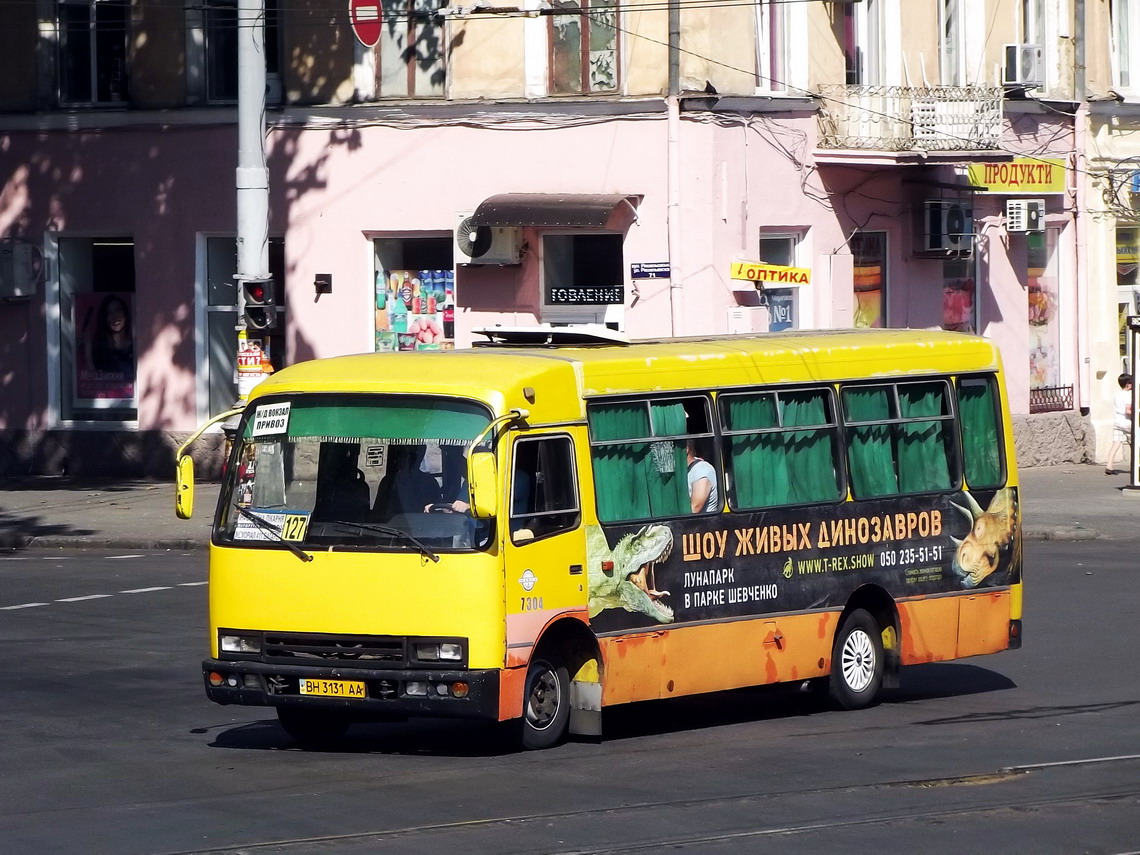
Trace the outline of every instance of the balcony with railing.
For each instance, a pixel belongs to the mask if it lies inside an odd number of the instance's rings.
[[[981,86],[947,87],[922,87],[843,85],[819,86],[819,150],[929,154],[933,152],[991,152],[998,149],[1001,135],[1003,94],[1001,88]]]

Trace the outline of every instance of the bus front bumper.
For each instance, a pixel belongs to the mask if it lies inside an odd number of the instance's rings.
[[[430,716],[498,720],[500,674],[499,670],[387,670],[299,667],[238,660],[205,659],[202,664],[206,693],[210,700],[222,704],[269,706],[289,705],[341,710],[361,717]]]

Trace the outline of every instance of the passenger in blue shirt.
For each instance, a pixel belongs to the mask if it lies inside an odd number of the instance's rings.
[[[715,468],[704,459],[696,456],[693,442],[689,441],[686,446],[688,466],[688,488],[690,497],[691,509],[693,513],[707,513],[716,512],[719,508],[719,495],[717,485],[717,476]]]

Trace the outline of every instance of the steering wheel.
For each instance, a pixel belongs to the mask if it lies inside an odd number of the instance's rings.
[[[441,502],[439,503],[433,503],[428,506],[427,513],[457,513],[450,503],[445,503]]]

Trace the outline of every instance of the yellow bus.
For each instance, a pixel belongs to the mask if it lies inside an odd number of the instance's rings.
[[[303,744],[336,739],[352,722],[424,715],[513,721],[524,748],[547,748],[571,733],[601,735],[603,710],[611,705],[782,682],[826,687],[840,708],[866,707],[897,682],[900,668],[1020,647],[1022,607],[1020,509],[1013,441],[999,353],[984,337],[903,330],[823,331],[630,342],[576,328],[489,329],[485,345],[452,352],[367,354],[310,361],[282,369],[257,386],[241,412],[212,529],[209,584],[210,656],[202,663],[206,694],[217,703],[273,706],[286,733]],[[181,449],[176,503],[182,517],[192,512],[193,466]]]

